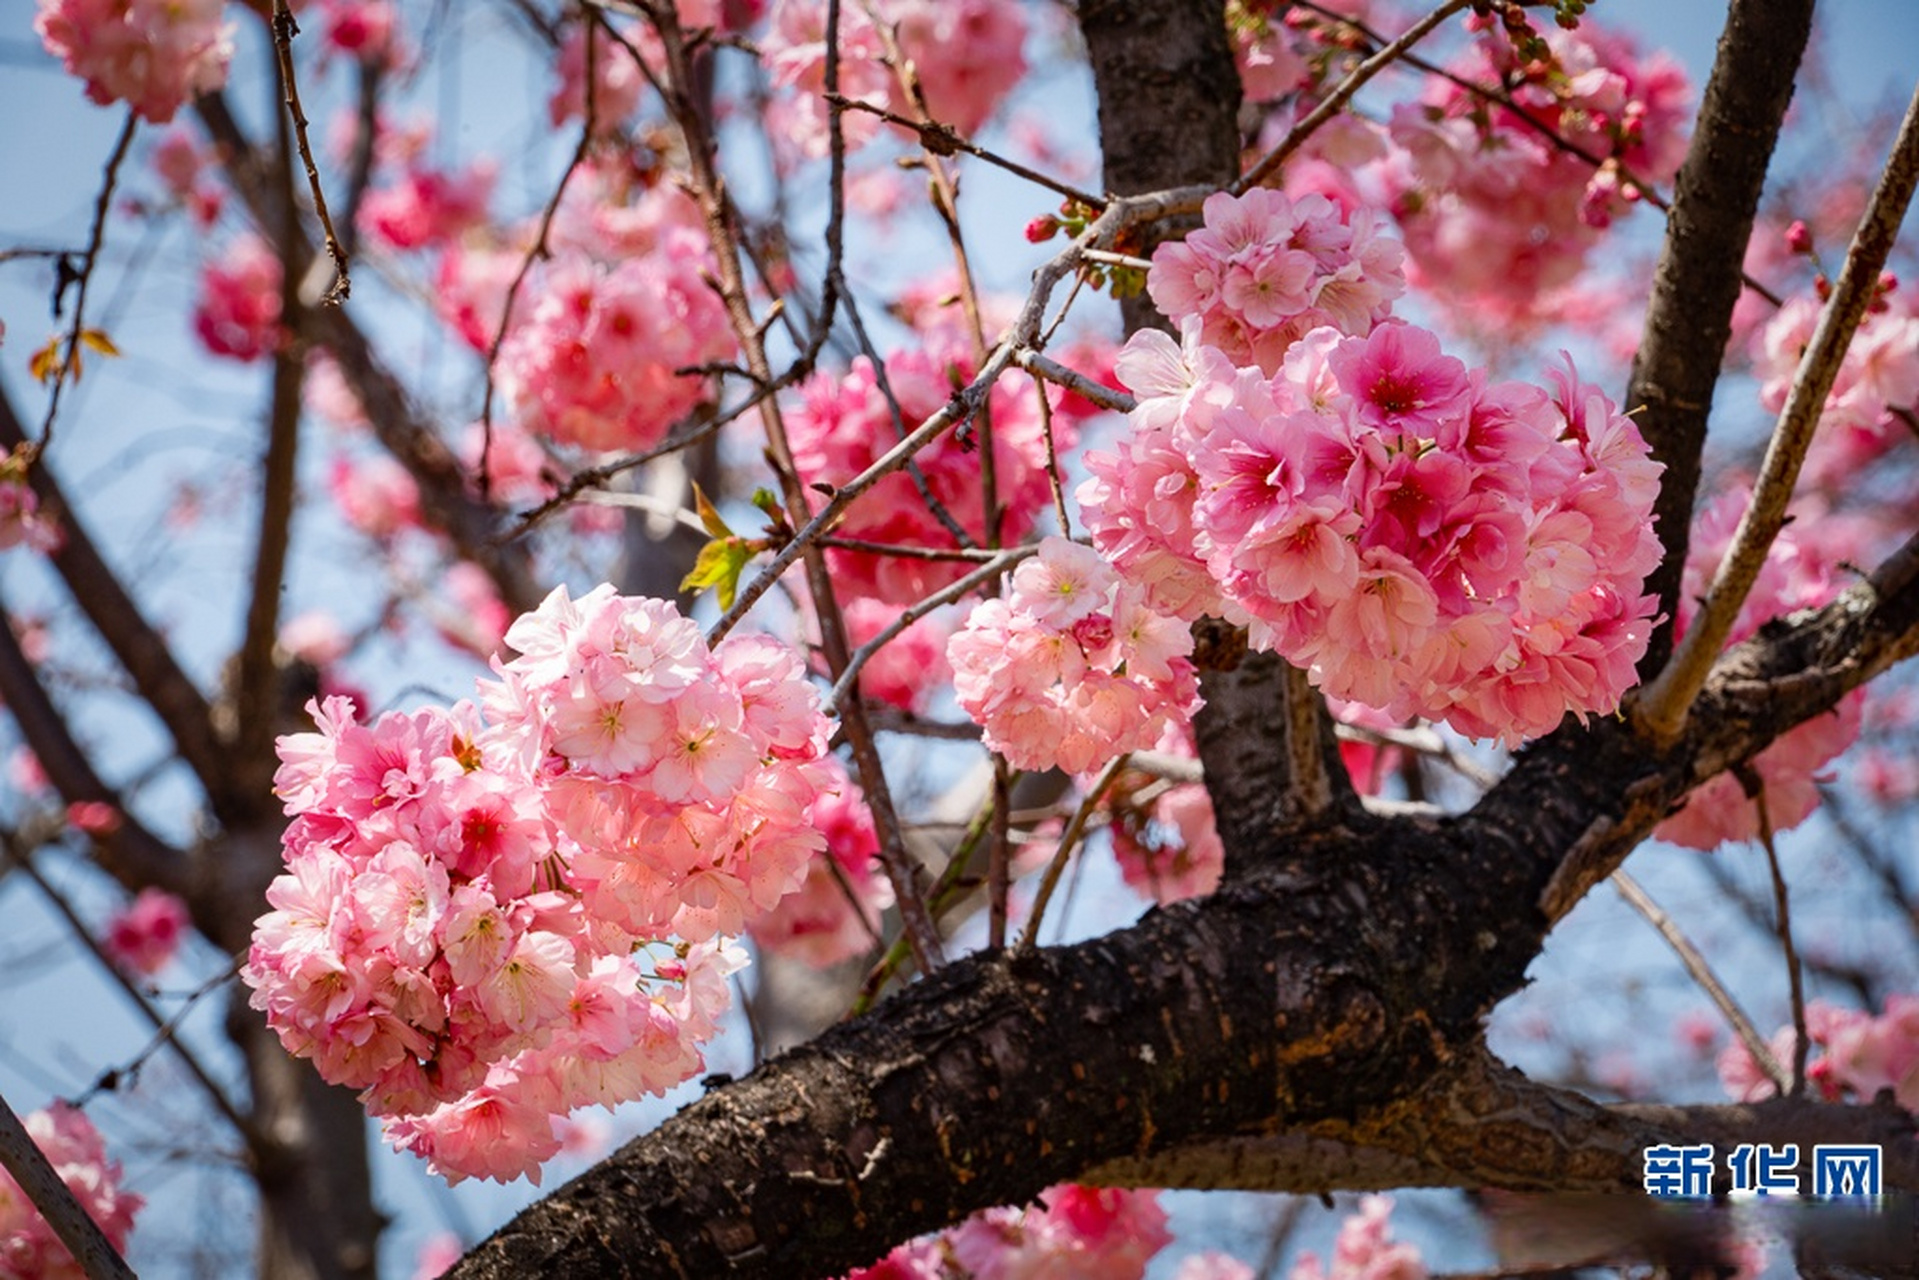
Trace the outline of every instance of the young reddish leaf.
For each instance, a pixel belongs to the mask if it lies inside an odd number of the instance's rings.
[[[116,357],[122,354],[107,334],[99,329],[88,328],[82,330],[79,335],[80,341],[89,348],[109,357]]]
[[[44,384],[50,382],[58,373],[60,368],[59,353],[60,340],[57,336],[49,339],[46,345],[34,353],[29,362],[30,373],[36,380]]]
[[[725,539],[733,537],[734,533],[719,514],[714,506],[696,482],[693,486],[693,494],[697,513],[705,529],[716,539]]]

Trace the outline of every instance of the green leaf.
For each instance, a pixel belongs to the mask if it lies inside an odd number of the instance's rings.
[[[699,590],[710,586],[715,589],[717,602],[722,610],[729,610],[734,602],[741,574],[755,553],[749,541],[738,537],[717,537],[702,548],[692,569],[680,584],[680,590]]]

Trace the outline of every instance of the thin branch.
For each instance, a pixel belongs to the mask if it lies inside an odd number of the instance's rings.
[[[1270,152],[1227,189],[1236,196],[1259,185],[1297,151],[1310,135],[1341,110],[1361,87],[1404,55],[1406,51],[1448,18],[1466,9],[1472,0],[1445,0],[1439,6],[1411,26],[1401,35],[1355,67],[1328,96],[1294,126]]]
[[[1791,1096],[1798,1097],[1805,1093],[1806,1067],[1810,1044],[1807,1025],[1803,973],[1792,933],[1788,887],[1782,873],[1764,783],[1755,768],[1749,763],[1734,771],[1756,811],[1759,840],[1767,858],[1774,898],[1775,925],[1788,973],[1790,1001],[1795,1035],[1791,1075]]]
[[[1103,197],[1080,189],[972,143],[951,126],[933,119],[917,120],[896,113],[881,106],[835,92],[823,95],[827,102],[838,109],[865,112],[915,133],[923,149],[936,156],[946,156],[957,152],[967,154],[1094,210],[1103,208],[1106,202]]]
[[[271,26],[284,98],[293,126],[298,152],[304,166],[317,217],[320,221],[325,249],[335,269],[335,279],[319,300],[320,304],[337,306],[350,295],[350,283],[347,254],[335,231],[308,138],[308,121],[301,105],[292,52],[292,40],[299,28],[288,6],[288,0],[274,0]]]
[[[960,547],[946,548],[880,542],[825,534],[817,540],[820,546],[895,558],[943,562],[985,563],[998,559],[1004,552],[989,549]]]
[[[579,140],[542,212],[537,231],[506,292],[497,326],[490,342],[485,361],[482,412],[482,449],[479,464],[479,491],[483,501],[490,498],[491,481],[489,460],[492,448],[497,365],[518,296],[535,263],[550,258],[549,234],[570,179],[586,159],[597,127],[597,32],[602,28],[597,16],[588,11],[585,20],[584,118]],[[533,523],[529,519],[521,526],[521,532]],[[634,54],[636,62],[645,63]]]
[[[265,454],[261,466],[261,503],[256,536],[252,584],[247,606],[234,693],[234,723],[231,735],[237,767],[256,773],[262,791],[270,785],[278,678],[274,658],[297,485],[297,459],[305,365],[305,309],[295,272],[286,269],[281,278],[281,321],[287,336],[275,352]],[[302,238],[283,118],[279,154],[284,200],[280,245],[282,261],[291,262]],[[291,79],[291,53],[287,53],[282,70],[301,154],[306,157],[306,138]],[[276,42],[293,21],[282,0],[276,0],[274,19]],[[318,199],[318,182],[308,157],[309,177]]]
[[[115,964],[64,895],[45,879],[12,830],[0,827],[0,848],[8,861],[34,884],[66,923],[74,936],[92,956],[156,1032],[165,1032],[168,1023],[127,975]],[[249,1119],[242,1113],[185,1043],[175,1040],[170,1041],[185,1067],[223,1117],[256,1150],[261,1136]]]
[[[1611,879],[1619,894],[1656,929],[1676,953],[1685,968],[1727,1020],[1756,1064],[1772,1081],[1782,1096],[1787,1096],[1791,1081],[1747,1016],[1716,976],[1706,960],[1674,922],[1621,867],[1612,873]]]
[[[1848,252],[1846,262],[1802,359],[1771,439],[1751,499],[1704,602],[1668,665],[1635,703],[1633,715],[1639,727],[1659,741],[1670,741],[1678,732],[1727,639],[1784,521],[1798,474],[1847,349],[1877,291],[1879,278],[1919,178],[1919,92],[1915,92],[1886,166]]]
[[[1086,792],[1061,837],[1057,848],[1042,877],[1016,950],[1028,954],[1035,949],[1046,909],[1068,862],[1084,831],[1099,800],[1129,760],[1128,754],[1121,754],[1108,763]]]
[[[16,1181],[90,1280],[135,1280],[135,1274],[118,1253],[100,1227],[81,1206],[4,1098],[0,1098],[0,1166]]]
[[[692,81],[687,44],[671,6],[652,6],[648,11],[663,48],[666,72],[660,88],[668,110],[685,141],[693,194],[703,213],[714,254],[717,289],[752,377],[763,385],[774,381],[760,323],[755,318],[741,268],[737,215],[717,166],[715,139],[686,89]],[[920,895],[920,869],[906,848],[885,772],[855,687],[848,692],[839,714],[880,838],[881,861],[894,892],[903,928],[924,973],[945,962],[943,944]],[[828,671],[838,674],[848,661],[847,636],[824,553],[817,545],[797,539],[788,549],[803,556]],[[795,464],[778,399],[766,399],[759,408],[768,450],[791,520],[807,520],[811,499]],[[829,49],[837,38],[838,0],[829,0]],[[815,536],[822,531],[816,519],[806,526]],[[709,638],[725,634],[721,626]]]
[[[1002,552],[986,564],[902,610],[901,614],[851,655],[840,672],[826,700],[825,710],[830,716],[847,703],[860,673],[873,656],[911,625],[934,610],[963,597],[980,587],[996,580],[1014,565],[1038,551],[1037,545],[1026,545]]]
[[[1137,404],[1137,399],[1128,393],[1109,387],[1047,357],[1034,350],[1026,349],[1017,353],[1016,362],[1021,368],[1036,378],[1067,388],[1102,408],[1128,414]]]
[[[759,574],[741,588],[733,607],[709,631],[711,641],[729,632],[789,567],[803,555],[806,547],[838,522],[848,507],[887,475],[903,468],[913,455],[953,425],[970,419],[985,399],[991,387],[1022,349],[1030,347],[1043,324],[1046,303],[1055,287],[1076,269],[1085,249],[1107,243],[1123,229],[1197,209],[1212,188],[1194,186],[1117,199],[1077,239],[1036,272],[1034,284],[1012,328],[969,383],[859,475],[840,485],[795,537]]]
[[[84,319],[87,296],[102,246],[118,174],[137,128],[138,118],[130,109],[105,168],[101,187],[96,199],[83,265],[73,278],[76,284],[73,319],[65,339],[65,354],[52,379],[49,401],[38,442],[34,446],[34,457],[39,458],[50,445],[63,389],[70,378],[77,381],[76,371],[80,360],[79,352],[85,330]],[[67,259],[62,255],[63,270]]]
[[[107,565],[44,461],[30,472],[30,482],[43,506],[59,513],[64,541],[48,556],[71,594],[133,681],[135,688],[167,729],[181,755],[209,793],[217,810],[230,815],[249,803],[232,788],[227,753],[214,731],[209,703],[179,665],[162,635],[146,620],[114,571]],[[27,442],[8,399],[0,390],[0,454]]]

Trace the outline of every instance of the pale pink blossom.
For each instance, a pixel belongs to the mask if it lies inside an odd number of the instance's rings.
[[[48,51],[63,61],[67,72],[85,79],[88,98],[101,105],[124,100],[142,117],[155,124],[166,124],[189,99],[224,86],[233,49],[233,26],[224,22],[224,0],[40,0],[34,27]]]

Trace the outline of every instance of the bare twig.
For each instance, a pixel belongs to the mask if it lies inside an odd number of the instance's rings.
[[[895,619],[851,655],[840,672],[826,702],[826,712],[831,714],[846,705],[861,671],[876,653],[914,623],[935,609],[959,599],[980,587],[995,580],[1013,566],[1038,551],[1037,545],[1027,545],[1002,552],[986,564],[908,607]]]
[[[958,152],[970,155],[1094,210],[1105,207],[1105,198],[1082,190],[972,143],[951,126],[932,119],[916,120],[899,114],[878,105],[832,92],[825,95],[825,99],[836,108],[870,113],[887,122],[914,132],[925,150],[938,156]]]
[[[1773,1082],[1782,1096],[1787,1093],[1790,1080],[1747,1016],[1716,976],[1705,959],[1675,923],[1621,867],[1612,872],[1611,879],[1620,895],[1655,928],[1673,949],[1688,972],[1717,1007],[1738,1036],[1755,1063]]]
[[[65,922],[74,936],[95,959],[155,1031],[165,1031],[167,1023],[137,986],[113,962],[94,935],[61,892],[46,880],[10,829],[0,828],[0,851],[4,851],[5,858],[34,884]],[[176,1039],[170,1041],[184,1066],[223,1117],[256,1150],[263,1136],[227,1095],[198,1058],[184,1043]]]
[[[1879,278],[1919,177],[1919,95],[1916,91],[1827,306],[1804,353],[1766,453],[1750,506],[1742,517],[1705,600],[1668,664],[1635,702],[1633,715],[1641,730],[1662,742],[1675,738],[1719,654],[1783,524],[1798,474],[1845,353],[1877,290]]]
[[[596,75],[598,16],[588,11],[586,15],[584,117],[581,133],[574,150],[542,212],[537,232],[506,292],[497,326],[490,342],[485,363],[481,421],[482,442],[478,482],[482,502],[490,499],[491,482],[489,461],[492,445],[497,364],[519,293],[535,263],[550,257],[549,235],[569,181],[587,157],[596,129],[597,80]],[[531,527],[533,519],[526,519],[516,533]],[[553,503],[542,506],[542,513]]]
[[[1025,349],[1016,354],[1016,363],[1034,377],[1067,388],[1102,408],[1124,413],[1131,412],[1137,405],[1137,399],[1126,392],[1108,387],[1033,350]]]
[[[1122,754],[1109,762],[1086,792],[1063,833],[1057,848],[1041,879],[1026,925],[1016,949],[1020,952],[1031,952],[1036,946],[1045,911],[1074,849],[1078,843],[1099,800],[1128,761],[1128,755]]]
[[[87,296],[103,242],[119,170],[128,152],[139,118],[130,110],[105,168],[101,186],[96,199],[87,247],[83,254],[83,263],[76,275],[73,318],[66,337],[63,357],[52,377],[49,401],[39,438],[33,447],[33,457],[40,458],[50,444],[64,386],[74,374],[80,359],[79,352],[85,332],[84,316]],[[62,255],[63,272],[67,259]]]
[[[335,279],[319,300],[322,305],[338,305],[350,295],[348,256],[335,231],[308,138],[308,121],[301,104],[292,54],[292,39],[300,31],[286,0],[274,0],[271,26],[284,98],[293,126],[298,151],[304,166],[316,213],[321,225],[325,249],[335,268]]]
[[[1776,930],[1787,967],[1790,998],[1795,1035],[1791,1075],[1791,1096],[1798,1097],[1804,1094],[1809,1043],[1806,1015],[1803,974],[1792,932],[1788,888],[1782,873],[1764,784],[1756,769],[1749,763],[1735,770],[1735,775],[1756,811],[1759,839],[1767,858],[1773,892]]]

